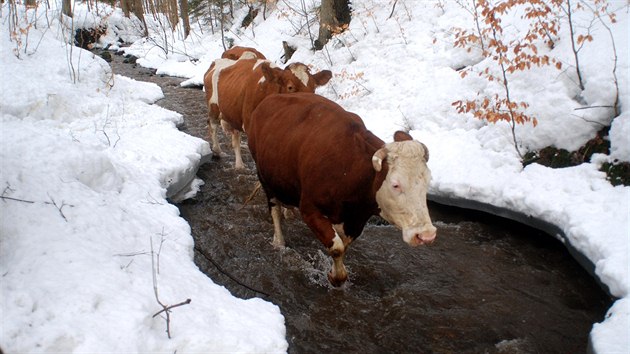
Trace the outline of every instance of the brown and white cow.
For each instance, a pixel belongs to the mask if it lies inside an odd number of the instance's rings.
[[[333,75],[329,70],[324,70],[315,74],[311,74],[309,68],[303,63],[292,63],[284,69],[280,69],[268,60],[246,59],[242,57],[238,60],[222,59],[216,60],[204,76],[204,85],[209,112],[209,134],[212,140],[212,148],[215,153],[222,154],[217,137],[217,129],[220,122],[226,132],[232,135],[232,146],[236,156],[235,169],[244,168],[241,155],[240,132],[245,131],[245,123],[249,120],[251,113],[266,96],[276,93],[314,92],[316,87],[326,84]]]
[[[240,59],[241,57],[246,58],[250,58],[266,59],[266,57],[260,52],[254,48],[238,46],[234,46],[222,53],[221,58],[227,59],[236,60]]]
[[[412,246],[432,243],[436,236],[436,228],[432,225],[425,200],[431,175],[427,163],[429,155],[427,147],[400,130],[394,137],[394,142],[386,144],[367,129],[359,115],[348,112],[332,101],[313,93],[273,94],[262,101],[254,111],[247,127],[249,148],[256,163],[259,179],[267,196],[274,225],[273,246],[284,247],[284,239],[280,225],[280,206],[297,206],[303,220],[327,249],[333,260],[332,269],[328,276],[332,285],[339,286],[347,280],[347,272],[343,263],[343,258],[349,244],[360,235],[368,219],[373,215],[379,215],[402,230],[403,240]]]

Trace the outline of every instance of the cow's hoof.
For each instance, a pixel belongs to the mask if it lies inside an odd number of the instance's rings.
[[[275,248],[273,249],[279,250],[283,250],[285,249],[285,245],[284,243],[280,243],[272,242],[271,245]]]
[[[215,152],[216,151],[212,151],[212,159],[216,159],[215,160],[226,158],[228,155],[225,153],[221,151]]]
[[[341,287],[347,280],[347,274],[344,275],[336,278],[333,276],[332,271],[328,273],[328,279],[331,285],[332,285],[335,287]]]

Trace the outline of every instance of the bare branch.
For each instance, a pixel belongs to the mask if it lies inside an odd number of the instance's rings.
[[[63,212],[63,208],[66,206],[73,207],[75,206],[67,204],[63,201],[62,200],[61,205],[58,205],[56,201],[55,201],[49,193],[48,195],[50,199],[50,202],[43,202],[46,204],[50,205],[54,205],[57,209],[59,213],[66,222],[68,221],[66,217]]]
[[[232,275],[228,272],[223,269],[209,254],[197,246],[195,246],[194,249],[197,252],[216,267],[218,271],[225,275],[232,280],[243,287],[252,291],[260,294],[264,296],[269,297],[270,295],[263,291],[256,289],[245,284]]]
[[[189,299],[177,304],[168,306],[159,311],[152,316],[153,318],[160,314],[161,313],[167,311],[169,311],[174,308],[181,306],[186,305],[191,303],[191,299]],[[170,339],[170,336],[169,337]]]
[[[388,18],[389,19],[393,16],[397,2],[399,1],[397,0],[395,0],[393,4],[392,9]]]
[[[150,237],[151,253],[152,275],[153,279],[153,286],[155,298],[157,302],[163,309],[159,311],[152,316],[154,318],[161,313],[165,313],[166,326],[166,330],[168,338],[171,339],[170,324],[170,310],[176,307],[188,304],[192,301],[190,298],[184,301],[174,305],[164,305],[159,298],[157,275],[159,272],[155,264],[155,259],[157,258],[159,263],[159,253],[161,252],[161,248],[164,241],[163,235],[164,235],[163,231],[161,232],[162,238],[158,252],[157,257],[154,257],[155,254],[154,250],[152,237],[151,239]]]
[[[15,198],[10,197],[2,195],[0,198],[4,200],[9,200],[21,202],[28,203],[35,203],[35,201],[26,200]]]
[[[596,106],[592,106],[580,107],[573,109],[576,110],[594,109],[596,108],[614,108],[613,106],[609,105],[600,105]]]

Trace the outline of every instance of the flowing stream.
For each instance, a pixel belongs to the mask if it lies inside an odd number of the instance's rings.
[[[351,245],[345,262],[350,274],[348,283],[339,289],[330,287],[325,276],[332,262],[322,247],[298,216],[284,221],[287,249],[280,251],[271,246],[273,227],[262,191],[245,204],[256,183],[255,166],[244,143],[244,160],[249,169],[235,172],[228,139],[220,132],[223,149],[230,156],[203,165],[197,175],[206,182],[197,196],[178,205],[182,215],[190,223],[195,243],[195,262],[214,282],[225,286],[236,296],[244,298],[259,297],[277,304],[285,317],[290,353],[322,353],[331,351],[341,353],[583,353],[587,351],[588,335],[594,322],[601,322],[612,300],[556,239],[528,226],[486,214],[429,203],[430,214],[438,231],[436,242],[428,247],[411,248],[404,243],[399,231],[376,218],[371,219],[362,236]],[[121,56],[114,56],[114,72],[140,80],[153,82],[162,87],[166,97],[157,104],[183,114],[185,122],[181,129],[191,135],[207,138],[206,108],[203,90],[178,87],[182,79],[155,75],[154,71],[130,64],[123,64]]]

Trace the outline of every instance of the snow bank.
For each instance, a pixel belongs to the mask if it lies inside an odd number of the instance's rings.
[[[193,242],[188,225],[166,198],[181,191],[185,194],[200,164],[211,153],[206,142],[179,132],[175,126],[182,120],[181,115],[150,104],[163,96],[159,87],[112,74],[108,64],[88,51],[63,45],[53,30],[45,32],[30,28],[30,38],[42,39],[38,48],[16,57],[7,36],[2,36],[0,46],[2,87],[0,99],[2,125],[0,183],[2,190],[0,229],[1,316],[0,341],[3,352],[286,352],[284,319],[277,306],[259,299],[243,300],[234,297],[224,288],[213,283],[193,264]],[[191,303],[172,310],[170,317],[171,340],[167,338],[165,315],[152,316],[161,309],[154,296],[155,285],[162,303],[172,305],[191,298]],[[3,17],[2,31],[8,34],[7,22]]]

